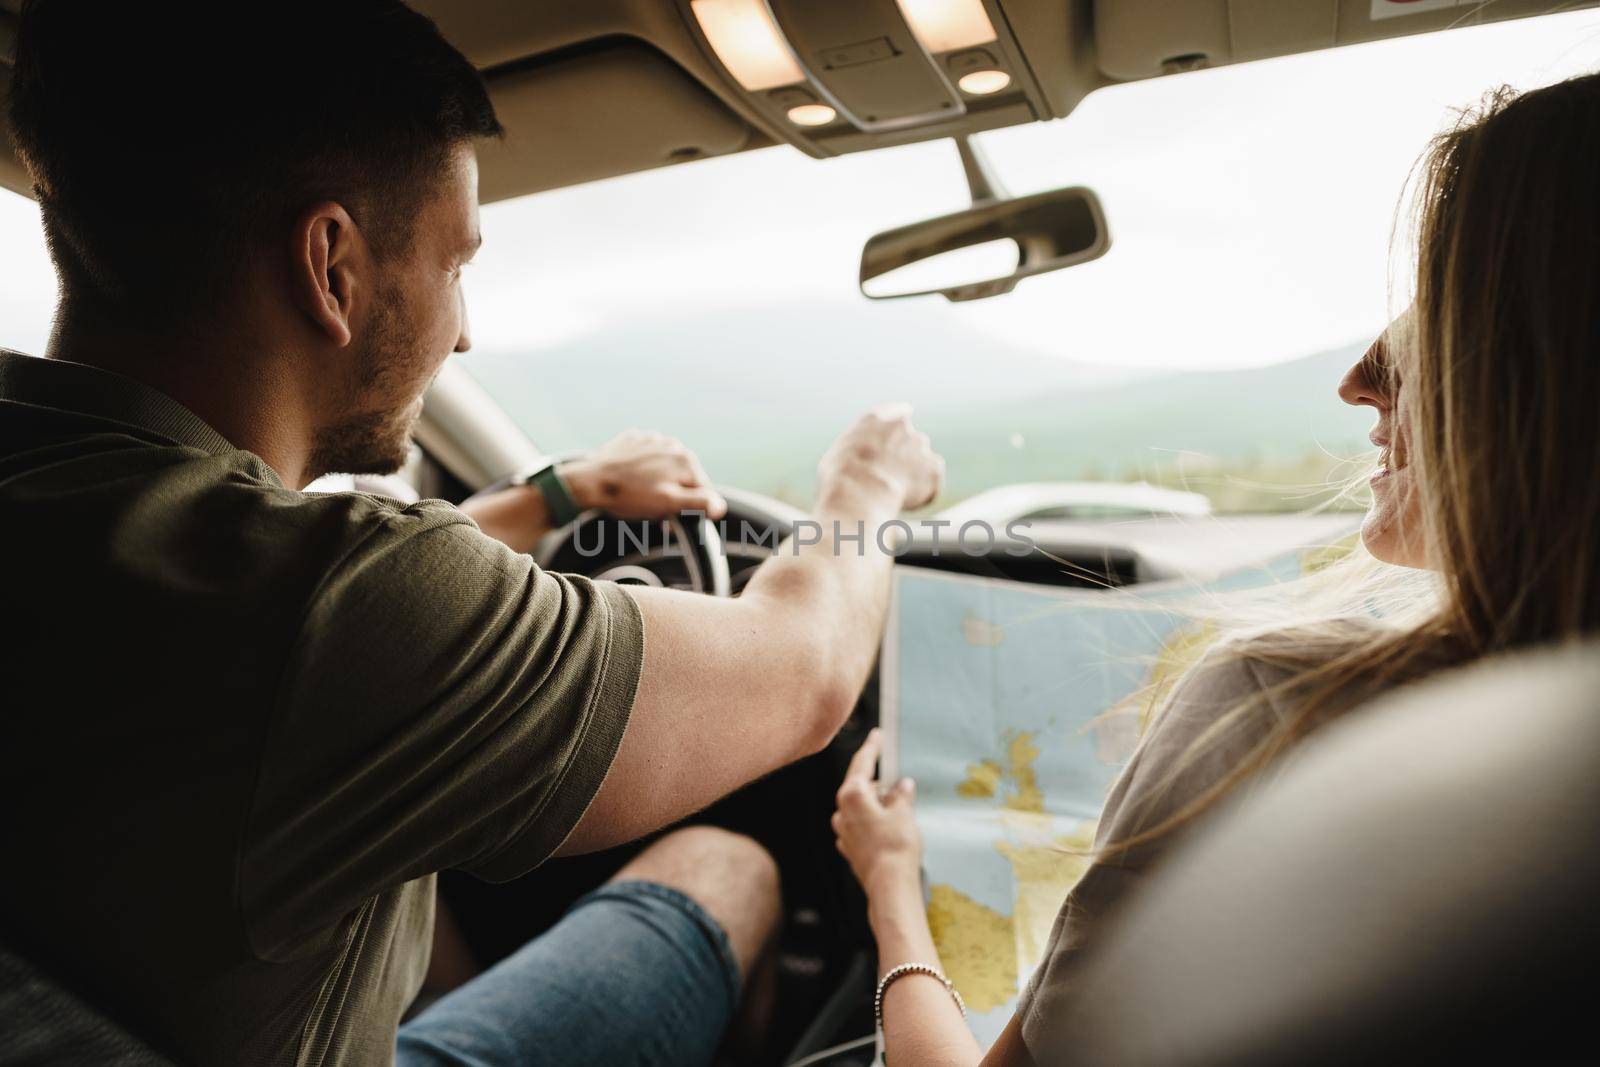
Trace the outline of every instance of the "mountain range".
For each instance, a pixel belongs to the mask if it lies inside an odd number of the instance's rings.
[[[638,425],[674,434],[694,448],[716,480],[802,502],[808,499],[816,460],[835,435],[866,407],[886,399],[908,399],[948,463],[947,501],[1008,481],[1157,478],[1181,465],[1290,464],[1321,451],[1344,455],[1364,450],[1373,415],[1342,405],[1334,388],[1365,343],[1249,369],[1181,372],[1130,371],[1108,362],[1075,361],[987,336],[963,324],[922,314],[912,306],[851,304],[816,306],[788,304],[705,311],[646,321],[626,318],[541,353],[475,350],[462,358],[466,367],[546,451],[563,452],[595,445],[619,430]]]

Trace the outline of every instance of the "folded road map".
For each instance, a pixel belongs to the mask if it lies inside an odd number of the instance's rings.
[[[1213,593],[1291,579],[1303,572],[1300,552],[1204,586],[1163,582],[1121,591],[1070,590],[899,567],[880,666],[885,782],[907,774],[916,780],[919,823],[924,836],[929,919],[945,970],[967,1002],[974,1031],[987,1048],[1014,1013],[1018,992],[1042,957],[1051,926],[1067,893],[1084,871],[1102,803],[1119,770],[1131,755],[1149,711],[1149,687],[1191,665],[1209,642],[1209,628],[1187,610]]]

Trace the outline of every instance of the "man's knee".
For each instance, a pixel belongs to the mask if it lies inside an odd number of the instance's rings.
[[[614,877],[613,881],[636,880],[650,881],[679,890],[705,909],[726,931],[743,973],[748,974],[754,961],[775,934],[781,919],[780,879],[776,862],[760,844],[748,837],[709,826],[691,826],[671,832],[649,846]]]
[[[619,872],[613,880],[636,878],[661,882],[683,890],[709,882],[721,885],[738,885],[755,894],[776,894],[778,886],[777,864],[761,845],[749,837],[710,826],[691,826],[672,831],[653,843]]]

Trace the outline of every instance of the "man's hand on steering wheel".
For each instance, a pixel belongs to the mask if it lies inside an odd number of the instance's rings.
[[[700,511],[715,520],[726,514],[727,504],[715,490],[696,456],[681,441],[663,434],[629,429],[583,457],[561,464],[557,469],[581,509],[598,508],[620,519],[662,519],[687,511]]]
[[[667,519],[688,511],[702,511],[711,519],[720,519],[727,511],[726,501],[715,491],[698,459],[681,441],[663,434],[629,429],[585,456],[561,463],[556,469],[577,506],[582,510],[599,509],[621,519]],[[460,508],[486,533],[519,552],[530,551],[553,526],[546,503],[537,488],[514,486],[482,494],[463,503]]]

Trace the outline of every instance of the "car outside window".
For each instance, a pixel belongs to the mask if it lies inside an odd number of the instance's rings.
[[[1343,407],[1333,393],[1339,376],[1406,300],[1389,282],[1405,272],[1389,255],[1396,208],[1414,160],[1452,113],[1502,82],[1531,87],[1600,64],[1600,15],[1588,10],[1205,71],[1097,91],[1064,120],[995,131],[979,139],[1013,195],[1084,183],[1101,193],[1114,243],[1105,259],[1025,282],[1011,295],[960,305],[935,297],[872,303],[855,289],[860,246],[875,231],[964,207],[967,194],[953,145],[941,141],[817,162],[783,146],[528,197],[483,210],[486,245],[467,281],[477,347],[463,361],[538,442],[551,452],[582,448],[634,424],[673,433],[697,449],[716,480],[806,504],[818,454],[855,413],[877,400],[908,398],[950,463],[946,503],[1010,482],[1142,481],[1205,493],[1216,512],[1301,510],[1327,500],[1335,483],[1361,482],[1372,414]]]
[[[882,399],[909,399],[950,464],[945,506],[1008,483],[1141,482],[1204,493],[1214,513],[1303,510],[1329,499],[1346,480],[1360,484],[1371,414],[1343,407],[1332,393],[1341,372],[1404,303],[1405,256],[1391,256],[1398,202],[1416,157],[1453,112],[1501,83],[1527,88],[1600,67],[1600,13],[1588,9],[1175,76],[1096,91],[1066,119],[991,132],[980,139],[1011,194],[1086,184],[1102,195],[1114,244],[1104,259],[1025,282],[1011,295],[959,305],[934,297],[871,303],[856,292],[859,249],[872,232],[964,207],[967,195],[953,146],[943,141],[816,162],[782,146],[536,195],[484,208],[486,244],[465,280],[476,348],[460,359],[538,444],[555,453],[584,448],[632,425],[664,430],[694,446],[716,480],[806,504],[818,455],[858,411]],[[0,346],[44,351],[56,287],[33,203],[0,195]],[[1359,492],[1336,506],[1361,507]]]

